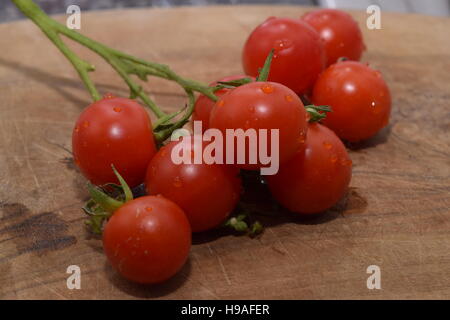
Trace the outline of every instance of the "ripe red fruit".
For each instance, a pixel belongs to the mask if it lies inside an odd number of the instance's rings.
[[[131,99],[111,97],[106,97],[89,105],[80,115],[76,122],[72,136],[72,146],[74,159],[84,176],[94,184],[99,185],[110,183],[119,183],[111,167],[112,164],[121,174],[130,187],[134,187],[143,182],[148,164],[156,151],[151,121],[145,109],[137,102]]]
[[[299,149],[303,147],[307,126],[307,114],[303,104],[299,97],[290,89],[282,84],[271,82],[253,82],[236,88],[220,99],[216,104],[211,114],[210,123],[211,128],[216,128],[220,130],[225,138],[227,129],[231,129],[235,130],[240,129],[245,130],[252,129],[256,130],[256,141],[260,140],[261,129],[266,129],[268,134],[268,143],[264,146],[269,154],[274,154],[270,142],[272,137],[271,132],[272,129],[278,130],[279,136],[278,142],[279,150],[279,163],[285,162]],[[237,164],[238,167],[251,170],[255,170],[264,166],[261,162],[251,164],[248,157],[250,152],[256,152],[249,143],[246,138],[245,145],[246,162],[242,164]],[[224,152],[230,152],[229,149]]]
[[[319,34],[325,45],[325,51],[327,60],[326,65],[328,66],[334,63],[341,57],[345,57],[351,60],[359,60],[365,48],[361,31],[356,21],[347,13],[343,11],[334,9],[320,9],[307,13],[301,19],[314,28]]]
[[[161,148],[149,164],[145,183],[148,194],[160,194],[173,201],[183,209],[190,223],[193,232],[205,231],[216,227],[222,223],[235,207],[239,199],[241,190],[241,182],[238,176],[239,172],[236,168],[218,164],[206,164],[203,158],[200,164],[194,164],[194,152],[196,152],[194,145],[194,138],[200,145],[199,151],[201,156],[208,143],[202,142],[201,138],[188,136],[178,141],[174,141]],[[187,152],[190,163],[174,163],[172,156],[173,148],[183,146],[182,152]]]
[[[114,268],[123,276],[132,281],[145,284],[150,284],[162,282],[176,274],[187,260],[191,244],[191,230],[187,219],[183,211],[173,202],[162,197],[144,196],[126,203],[115,212],[107,223],[103,233],[103,248],[108,259]]]
[[[371,137],[388,124],[391,107],[391,98],[389,89],[382,77],[380,72],[372,69],[366,65],[358,62],[350,61],[342,61],[331,66],[322,73],[314,87],[312,97],[312,102],[316,105],[328,105],[333,109],[322,122],[324,124],[331,129],[341,138],[353,142],[363,140]]]
[[[304,151],[299,152],[286,163],[281,166],[279,172],[275,175],[271,176],[267,176],[268,185],[272,194],[277,201],[292,212],[304,214],[318,213],[331,207],[335,204],[343,197],[347,190],[351,179],[351,173],[352,163],[346,150],[343,144],[340,140],[331,130],[317,123],[311,123],[309,127]]]
[[[193,121],[202,121],[202,130],[205,131],[209,128],[209,122],[210,114],[215,104],[215,102],[206,96],[201,94],[197,99],[195,105],[194,110],[192,116]],[[226,82],[239,79],[246,78],[251,78],[255,81],[255,78],[250,76],[242,75],[233,75],[231,76],[225,77],[217,81],[210,84],[211,87],[216,85],[220,82]],[[225,88],[215,92],[215,95],[220,98],[233,89],[229,88]]]
[[[323,44],[317,32],[310,26],[306,23],[298,19],[282,18],[271,17],[253,30],[246,42],[243,51],[242,60],[245,73],[257,77],[259,68],[263,66],[266,58],[271,50],[275,49],[268,80],[283,84],[299,94],[303,94],[309,91],[320,73],[324,69],[325,60]]]

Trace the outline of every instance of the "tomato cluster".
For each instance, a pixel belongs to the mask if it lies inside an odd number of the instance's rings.
[[[242,60],[245,74],[223,78],[209,85],[213,87],[246,78],[246,82],[219,86],[215,92],[216,100],[201,94],[197,99],[192,119],[202,124],[203,135],[194,135],[180,138],[157,147],[150,118],[144,109],[136,101],[109,95],[87,107],[77,120],[73,133],[73,157],[81,171],[92,184],[104,187],[92,195],[110,215],[103,215],[89,207],[95,219],[108,218],[103,230],[104,250],[113,267],[126,278],[139,283],[156,283],[166,280],[178,272],[187,259],[191,243],[191,233],[214,229],[226,223],[242,230],[247,228],[241,217],[233,217],[226,222],[238,205],[243,188],[241,178],[242,170],[261,170],[269,165],[259,158],[253,162],[250,155],[254,146],[247,135],[243,141],[245,155],[241,157],[236,146],[225,144],[212,150],[213,137],[219,135],[226,136],[230,132],[254,130],[258,149],[268,151],[267,155],[276,156],[278,168],[273,174],[262,177],[276,201],[291,212],[302,215],[323,212],[335,205],[345,194],[350,183],[352,172],[352,162],[341,139],[354,142],[370,138],[388,123],[391,103],[389,90],[380,73],[359,62],[364,46],[360,29],[351,16],[342,11],[326,9],[311,12],[298,19],[271,17],[253,30],[244,46]],[[144,183],[147,195],[132,200],[128,186],[135,187]],[[196,160],[197,152],[202,155],[209,151],[215,160],[219,155],[228,160],[210,163]],[[188,162],[174,162],[173,155],[182,150]],[[107,195],[119,182],[125,195]],[[260,69],[267,64],[271,64],[265,77]],[[329,106],[332,112],[324,113],[327,108],[318,106]],[[315,104],[304,106],[305,100]],[[261,140],[267,132],[267,140]]]

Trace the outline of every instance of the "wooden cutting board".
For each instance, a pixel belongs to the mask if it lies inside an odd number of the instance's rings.
[[[227,298],[350,299],[450,298],[450,43],[449,39],[450,19],[382,13],[382,30],[365,29],[365,12],[352,12],[361,24],[368,50],[362,59],[381,71],[392,89],[393,112],[390,126],[374,138],[350,151],[354,166],[351,189],[347,198],[327,213],[308,220],[289,217],[269,220],[265,234],[255,239],[213,232],[195,237],[189,261],[179,274],[167,283],[152,287],[138,286],[123,280],[108,265],[103,254],[101,241],[90,236],[83,226],[84,215],[80,207],[87,196],[85,181],[73,165],[71,154],[71,130],[77,115],[89,102],[89,96],[69,63],[30,21],[0,24],[0,299],[106,299],[121,298],[220,299]],[[81,32],[111,46],[146,59],[168,64],[182,75],[208,82],[224,76],[241,72],[240,54],[244,41],[252,29],[269,15],[298,17],[309,8],[282,6],[219,7],[127,10],[83,13]],[[97,66],[94,78],[102,91],[126,95],[127,89],[107,65],[88,51],[75,45],[77,51]],[[186,101],[181,90],[174,84],[152,79],[145,87],[162,106],[173,109],[182,107]],[[66,285],[68,265],[78,265],[81,269],[81,290],[69,290]],[[381,271],[381,290],[368,290],[366,271],[369,265],[378,265]]]

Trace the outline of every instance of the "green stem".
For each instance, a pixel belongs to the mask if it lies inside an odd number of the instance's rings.
[[[94,66],[81,59],[68,48],[60,38],[57,30],[54,26],[55,21],[51,20],[37,5],[30,0],[12,0],[13,3],[29,18],[36,24],[51,41],[55,44],[71,63],[78,73],[94,101],[100,100],[101,96],[89,76],[88,73],[95,70]]]
[[[165,129],[159,131],[154,133],[155,137],[155,139],[159,142],[161,142],[167,139],[172,133],[174,131],[177,129],[182,128],[188,121],[194,110],[195,102],[195,98],[194,94],[191,89],[186,89],[186,92],[188,96],[189,100],[188,106],[185,113],[182,118],[173,124],[169,128]]]
[[[167,116],[144,91],[141,86],[134,82],[130,75],[134,74],[142,80],[146,80],[147,75],[150,75],[174,81],[184,88],[187,93],[195,91],[205,95],[214,101],[218,99],[215,95],[213,88],[193,80],[182,78],[165,65],[140,59],[111,48],[82,35],[47,16],[32,0],[12,0],[13,3],[28,17],[35,23],[69,60],[77,71],[94,101],[99,100],[101,96],[87,73],[94,71],[94,67],[80,58],[66,46],[59,36],[61,34],[74,41],[79,43],[93,51],[103,58],[115,70],[128,86],[132,97],[139,97],[155,114],[159,118]],[[193,98],[188,94],[190,100]],[[178,126],[179,122],[174,125]]]

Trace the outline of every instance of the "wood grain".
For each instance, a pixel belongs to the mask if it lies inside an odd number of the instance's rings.
[[[71,128],[78,114],[89,102],[89,97],[71,66],[34,25],[27,21],[0,25],[0,261],[0,299],[124,299],[137,298],[220,299],[224,298],[351,299],[450,298],[450,43],[448,39],[450,19],[382,13],[382,30],[363,30],[368,49],[363,58],[381,71],[391,87],[393,98],[393,112],[390,126],[372,139],[350,149],[355,169],[350,194],[340,204],[325,214],[308,220],[285,216],[267,221],[269,227],[260,238],[252,239],[219,233],[209,233],[194,237],[194,245],[188,263],[178,275],[167,283],[153,287],[136,286],[121,279],[106,263],[100,241],[89,236],[82,224],[84,217],[80,207],[87,196],[83,179],[73,166],[71,156]],[[111,46],[147,59],[169,64],[181,74],[206,82],[241,71],[240,50],[251,29],[270,15],[297,17],[308,9],[301,7],[241,6],[111,11],[86,13],[82,17],[82,32]],[[75,45],[77,51],[98,66],[94,78],[102,90],[126,95],[127,90],[114,73],[98,57]],[[152,79],[145,87],[159,103],[167,108],[180,108],[185,102],[183,94],[174,84]],[[66,268],[74,263],[82,269],[81,290],[68,290],[66,286]],[[366,268],[373,264],[380,266],[382,274],[382,290],[368,290]],[[365,13],[353,12],[353,16],[365,27]]]

